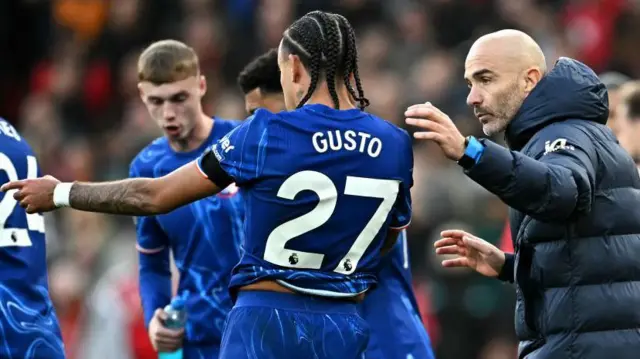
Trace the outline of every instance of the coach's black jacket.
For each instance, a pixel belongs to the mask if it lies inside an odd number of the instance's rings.
[[[516,331],[520,341],[519,358],[535,359],[640,359],[640,178],[635,165],[605,125],[608,115],[608,102],[606,89],[591,69],[574,60],[562,58],[529,95],[506,131],[506,139],[511,151],[484,139],[485,151],[477,164],[467,171],[468,176],[498,196],[511,207],[510,220],[516,255],[508,258],[500,277],[515,282],[517,294],[515,319]]]

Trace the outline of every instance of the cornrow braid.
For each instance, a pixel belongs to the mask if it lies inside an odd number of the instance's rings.
[[[310,74],[311,78],[309,89],[296,108],[300,108],[307,102],[315,91],[321,75],[325,76],[327,86],[335,108],[340,108],[339,98],[336,89],[336,76],[341,76],[350,94],[357,102],[360,109],[364,109],[369,103],[364,94],[358,72],[355,33],[347,19],[340,15],[317,11],[312,11],[294,22],[283,34],[283,44],[289,52],[298,55]],[[351,74],[353,74],[356,81],[357,95],[350,81]]]
[[[347,33],[347,38],[345,39],[346,47],[346,55],[345,60],[346,65],[344,71],[344,83],[354,100],[358,102],[358,107],[362,110],[369,106],[370,102],[364,95],[364,90],[360,79],[358,65],[358,56],[355,31],[344,16],[338,14],[334,15],[337,17],[340,23],[342,33]],[[358,94],[356,95],[351,83],[351,74],[353,74]]]
[[[283,34],[283,44],[286,45],[291,53],[298,54],[310,73],[311,79],[309,88],[306,94],[301,100],[297,107],[298,108],[302,107],[309,99],[316,88],[320,75],[320,70],[322,58],[322,48],[323,36],[314,36],[314,32],[310,25],[316,26],[308,20],[312,18],[305,16],[291,25]],[[308,21],[303,21],[304,18]]]

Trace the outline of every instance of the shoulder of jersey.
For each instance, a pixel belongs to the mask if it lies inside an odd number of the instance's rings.
[[[9,128],[11,128],[15,133],[19,135],[19,133],[17,129],[8,121],[3,117],[0,117],[0,123],[2,123],[2,129]]]
[[[278,118],[294,117],[299,116],[309,116],[309,114],[305,113],[305,109],[303,106],[302,108],[298,108],[293,110],[285,110],[275,113],[273,113],[267,110],[263,109],[266,113],[271,115],[271,117]]]
[[[214,126],[219,126],[226,130],[227,132],[237,127],[242,124],[243,120],[230,119],[215,117],[213,117],[215,124]]]
[[[389,121],[383,119],[377,116],[371,114],[367,114],[372,118],[380,122],[382,128],[386,127],[389,132],[388,132],[391,136],[395,137],[399,140],[407,141],[412,142],[411,136],[409,134],[406,130],[396,125]]]
[[[15,142],[15,143],[25,147],[30,151],[32,151],[30,146],[27,141],[23,139],[21,135],[15,127],[8,121],[4,118],[0,116],[0,134],[12,138]]]
[[[406,130],[395,125],[391,124],[394,128],[399,137],[410,143],[412,143],[412,137],[407,130]]]
[[[259,124],[265,126],[273,120],[279,119],[283,113],[288,113],[285,111],[277,113],[270,112],[268,109],[260,108],[255,111],[253,115],[246,119],[245,121],[252,121],[252,123]]]
[[[131,167],[136,167],[141,173],[147,166],[150,171],[158,160],[160,158],[168,153],[168,140],[164,136],[156,139],[149,144],[140,151],[134,158],[131,163]]]

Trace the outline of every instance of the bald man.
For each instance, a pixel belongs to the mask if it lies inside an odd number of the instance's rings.
[[[515,331],[520,340],[519,358],[538,359],[640,359],[640,178],[631,157],[620,147],[611,131],[605,125],[609,114],[606,88],[591,69],[579,62],[568,58],[560,58],[552,69],[547,70],[543,53],[533,39],[520,31],[506,30],[483,36],[474,43],[466,59],[464,77],[470,88],[467,100],[487,135],[504,134],[509,150],[489,140],[463,136],[449,117],[431,104],[414,105],[406,110],[407,123],[426,130],[415,134],[416,138],[435,142],[449,159],[456,161],[470,178],[501,198],[510,208],[510,224],[514,241],[515,255],[506,254],[484,240],[462,230],[446,230],[435,244],[437,254],[450,255],[442,264],[446,267],[469,267],[484,275],[515,283],[517,297]]]

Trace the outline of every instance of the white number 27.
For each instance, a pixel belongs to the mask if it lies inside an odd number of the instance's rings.
[[[38,214],[26,214],[28,229],[22,228],[7,228],[6,224],[9,217],[13,212],[17,202],[13,197],[15,190],[6,192],[3,198],[0,202],[0,247],[28,247],[33,244],[29,236],[28,230],[40,232],[44,232],[44,219],[42,215]],[[0,170],[6,172],[9,181],[17,181],[18,177],[16,169],[10,158],[5,154],[0,152]],[[35,157],[31,156],[27,156],[27,178],[32,179],[37,178],[37,162]]]
[[[278,197],[293,200],[299,192],[307,190],[315,192],[319,199],[318,203],[314,209],[303,215],[282,224],[274,229],[268,237],[266,244],[264,259],[274,264],[285,267],[305,269],[321,269],[324,254],[290,250],[284,247],[288,241],[323,225],[330,219],[336,207],[338,196],[336,187],[329,177],[319,172],[313,171],[302,171],[293,175],[283,182],[278,192]],[[345,195],[375,198],[381,198],[382,202],[354,242],[349,251],[340,261],[334,271],[343,274],[352,274],[357,267],[359,261],[380,230],[392,208],[399,190],[399,181],[346,176]]]

